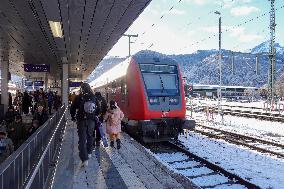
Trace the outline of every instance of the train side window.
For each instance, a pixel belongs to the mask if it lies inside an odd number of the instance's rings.
[[[124,103],[125,103],[126,99],[127,91],[125,79],[122,79],[121,82],[121,102]]]
[[[116,88],[116,81],[113,81],[112,84],[112,88]]]

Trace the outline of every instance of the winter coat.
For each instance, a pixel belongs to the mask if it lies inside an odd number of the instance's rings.
[[[29,138],[34,132],[35,134],[35,131],[39,128],[37,127],[32,126],[28,129],[27,138]]]
[[[16,114],[13,110],[13,112],[7,111],[5,115],[5,122],[6,120],[7,124],[11,124],[15,119]]]
[[[22,103],[23,111],[26,115],[27,114],[29,113],[29,107],[31,106],[30,95],[29,97],[28,93],[25,92],[23,98],[22,97],[23,101]]]
[[[48,119],[48,116],[44,110],[42,113],[36,112],[34,116],[33,120],[38,120],[39,122],[39,126],[43,125]]]
[[[110,109],[107,111],[104,117],[104,120],[106,120],[106,133],[110,135],[111,134],[117,134],[121,132],[121,122],[124,116],[123,112],[121,111],[119,107],[116,107],[118,108],[112,110]]]
[[[13,153],[14,149],[13,143],[11,139],[6,137],[7,138],[0,139],[0,163],[4,162],[6,158],[7,158]]]
[[[12,124],[8,126],[8,134],[9,138],[11,138],[14,143],[15,147],[17,148],[22,144],[26,137],[26,129],[24,124],[20,122],[21,123],[13,122]]]
[[[47,95],[48,106],[51,107],[53,105],[54,97],[52,93],[50,92],[48,93],[47,93],[46,97]]]
[[[97,113],[99,112],[98,108],[98,104],[97,99],[94,94],[87,94],[83,95],[81,94],[77,96],[76,96],[75,100],[72,103],[70,109],[70,113],[73,120],[76,118],[77,121],[85,120],[86,118],[84,110],[84,105],[85,99],[87,99],[91,98],[95,102],[96,106],[95,114],[94,117],[99,115]]]

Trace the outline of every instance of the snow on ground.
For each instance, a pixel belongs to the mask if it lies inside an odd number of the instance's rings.
[[[172,170],[189,178],[192,182],[198,186],[202,187],[219,188],[241,189],[245,188],[244,186],[237,184],[223,184],[229,182],[228,178],[221,174],[212,174],[214,171],[206,167],[198,162],[194,160],[189,160],[187,156],[182,153],[178,152],[174,152],[176,153],[160,153],[152,154],[163,163],[171,170]]]
[[[231,109],[234,110],[239,110],[246,111],[248,110],[256,112],[266,112],[268,111],[264,109],[264,107],[268,108],[268,104],[264,101],[250,102],[228,102],[223,100],[222,102],[221,100],[221,105],[225,108],[229,108],[231,105]],[[191,101],[189,100],[187,101],[187,105],[191,105],[189,104],[192,103],[194,107],[202,107],[200,106],[207,107],[216,107],[218,106],[218,102],[217,100],[207,99],[200,99],[196,98]],[[284,102],[280,100],[274,108],[279,108],[282,110],[284,109]],[[278,111],[272,111],[272,113],[278,113],[280,112]],[[284,112],[282,111],[279,113],[283,114],[284,114]]]
[[[263,188],[271,188],[284,189],[284,160],[273,157],[267,156],[251,150],[232,144],[228,143],[224,141],[212,139],[202,136],[198,134],[191,133],[188,138],[183,137],[185,136],[180,136],[179,140],[189,149],[189,151],[208,160],[213,163],[217,164],[222,167],[229,171],[238,175]]]
[[[265,101],[248,102],[229,102],[225,100],[222,100],[221,103],[222,105],[235,106],[239,106],[251,108],[264,108],[264,105]],[[216,105],[218,104],[218,100],[206,99],[200,99],[196,98],[191,101],[195,104],[200,105]],[[283,102],[281,101],[279,101],[278,104],[283,104]],[[189,104],[191,102],[188,100],[187,104]]]
[[[208,126],[233,132],[252,136],[256,136],[260,138],[270,140],[277,141],[284,144],[284,123],[261,120],[253,118],[248,118],[228,115],[224,115],[223,118],[223,124],[222,121],[222,117],[216,114],[212,115],[214,119],[207,120],[206,114],[202,112],[198,112],[200,113],[193,113],[193,118],[197,120],[197,121],[202,120],[204,125]],[[187,114],[189,115],[190,113],[188,110]]]

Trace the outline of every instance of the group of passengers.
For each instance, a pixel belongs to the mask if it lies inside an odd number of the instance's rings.
[[[52,114],[52,108],[56,110],[58,109],[61,103],[60,97],[57,94],[50,91],[46,93],[41,89],[34,92],[27,93],[29,92],[20,93],[22,92],[17,91],[16,95],[13,100],[9,93],[9,106],[7,111],[4,117],[1,121],[0,130],[0,164],[9,156],[13,153],[13,151],[20,147],[26,139],[30,137],[37,129],[47,121],[49,117],[48,114]],[[23,123],[23,117],[21,116],[30,117],[31,122],[27,122]]]
[[[56,93],[58,92],[53,92],[50,90],[46,93],[44,92],[42,88],[41,89],[34,91],[30,91],[29,94],[26,90],[23,94],[19,91],[17,91],[16,95],[12,101],[12,96],[13,95],[9,94],[9,106],[14,106],[15,110],[19,113],[24,115],[28,114],[32,114],[36,111],[36,107],[40,106],[44,107],[45,111],[46,109],[51,116],[51,114],[53,109],[56,110],[60,107],[61,103],[61,97]]]
[[[121,122],[124,116],[123,112],[120,109],[117,104],[114,100],[110,100],[108,105],[106,101],[102,96],[100,92],[93,92],[89,84],[83,83],[80,90],[80,94],[78,95],[73,94],[69,96],[69,100],[72,101],[70,112],[73,121],[76,121],[77,125],[78,134],[79,140],[79,156],[81,160],[81,167],[84,167],[88,165],[88,159],[91,158],[94,147],[95,146],[99,147],[101,139],[100,130],[102,133],[102,123],[106,121],[106,133],[109,134],[110,142],[110,146],[113,147],[116,139],[117,149],[121,149],[121,142],[120,138],[121,128]]]

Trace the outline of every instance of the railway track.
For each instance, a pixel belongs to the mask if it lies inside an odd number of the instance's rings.
[[[201,188],[231,188],[229,187],[238,188],[243,188],[245,187],[250,189],[254,188],[258,189],[259,187],[252,183],[244,179],[233,173],[229,172],[216,164],[210,162],[204,158],[198,156],[188,151],[181,143],[168,142],[152,145],[146,146],[162,160],[166,164],[177,172],[187,177],[197,185]]]
[[[222,105],[222,110],[225,115],[229,115],[245,117],[258,119],[263,120],[275,121],[280,122],[284,122],[284,115],[277,111],[272,112],[268,111],[266,112],[261,110],[263,109],[260,108],[254,108],[260,111],[251,111],[250,108],[246,107],[240,107],[244,109],[245,110],[237,109],[231,109],[234,108],[241,108],[238,106],[234,106]],[[216,107],[212,108],[213,107],[209,108],[209,110],[214,113],[218,113],[218,108]],[[198,110],[201,111],[206,111],[206,107],[199,107]],[[187,107],[188,110],[191,108]]]
[[[194,132],[207,136],[211,138],[221,139],[238,145],[244,146],[262,153],[268,154],[276,156],[280,158],[284,158],[284,144],[282,144],[275,142],[253,137],[240,134],[227,131],[202,125],[197,123]]]

